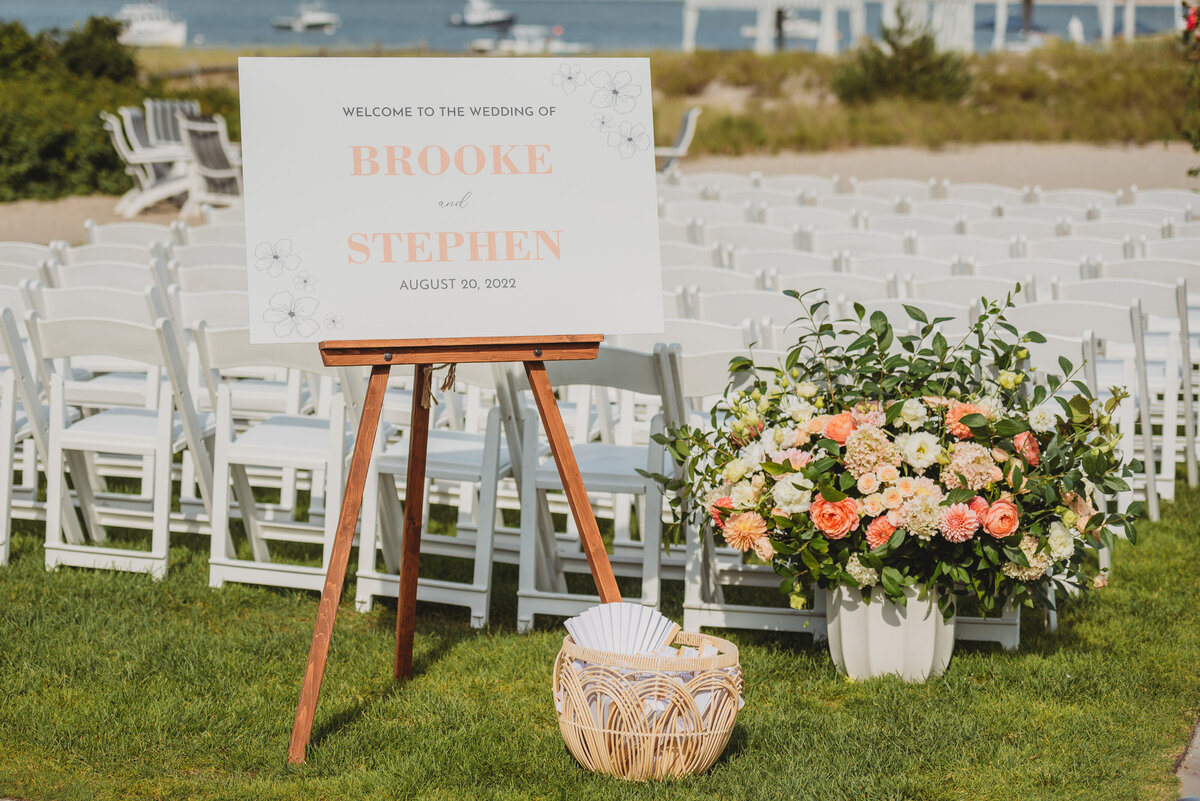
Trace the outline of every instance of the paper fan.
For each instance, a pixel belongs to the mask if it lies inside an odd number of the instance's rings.
[[[587,610],[576,617],[566,620],[564,624],[576,644],[586,648],[632,655],[656,654],[671,641],[679,630],[679,626],[652,608],[627,602],[599,604]]]

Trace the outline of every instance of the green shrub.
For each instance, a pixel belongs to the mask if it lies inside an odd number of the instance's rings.
[[[78,76],[105,79],[118,83],[133,81],[137,76],[137,65],[132,49],[118,42],[121,25],[114,20],[102,17],[90,17],[81,29],[74,29],[66,33],[59,48],[59,58],[66,71]]]
[[[938,52],[932,32],[927,29],[912,31],[904,7],[901,3],[898,8],[898,23],[896,27],[884,27],[882,34],[883,46],[870,39],[864,41],[849,63],[836,73],[833,80],[833,90],[843,104],[869,103],[881,97],[901,96],[920,100],[954,102],[965,96],[971,86],[971,78],[965,59],[956,53]]]

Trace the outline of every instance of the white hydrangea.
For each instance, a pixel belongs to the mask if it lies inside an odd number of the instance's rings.
[[[727,463],[723,471],[722,476],[726,483],[733,484],[741,480],[749,471],[748,467],[742,459],[736,457]]]
[[[767,450],[761,440],[757,440],[744,448],[741,452],[739,458],[745,466],[747,473],[753,473],[759,470],[767,454]]]
[[[929,541],[938,530],[942,509],[940,505],[940,499],[930,495],[917,495],[907,501],[900,510],[900,517],[902,526],[923,541]]]
[[[793,422],[800,424],[807,424],[816,413],[815,407],[810,403],[796,396],[788,395],[781,400],[781,411],[793,420]]]
[[[911,429],[915,429],[921,426],[928,418],[928,412],[926,407],[919,399],[911,398],[903,402],[897,421],[905,424]]]
[[[867,588],[875,586],[879,581],[879,575],[877,571],[873,569],[861,564],[856,553],[849,558],[846,568],[846,572],[859,584],[861,588]]]
[[[1057,417],[1051,409],[1043,406],[1031,411],[1028,418],[1031,429],[1035,432],[1040,433],[1045,433],[1054,429],[1057,421]]]
[[[747,481],[742,481],[733,486],[730,494],[734,507],[740,509],[746,509],[753,508],[756,504],[757,498],[757,494],[751,483]]]
[[[936,462],[942,452],[942,448],[936,436],[927,432],[915,432],[915,433],[897,436],[896,445],[900,450],[903,460],[919,472],[924,470]]]
[[[1063,522],[1056,520],[1050,524],[1049,529],[1048,541],[1051,557],[1056,561],[1068,559],[1075,553],[1075,539],[1072,532]]]
[[[811,504],[813,483],[799,473],[789,473],[779,478],[774,484],[773,493],[775,505],[783,514],[790,515],[798,514],[808,511]]]

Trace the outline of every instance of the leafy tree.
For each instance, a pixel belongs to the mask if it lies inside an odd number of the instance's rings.
[[[872,40],[865,40],[849,62],[839,69],[833,80],[833,90],[841,102],[847,104],[869,103],[879,98],[896,95],[930,101],[958,101],[970,90],[971,78],[965,59],[957,53],[938,51],[934,36],[928,28],[914,31],[904,5],[898,6],[898,24],[894,27],[883,27],[881,45]]]
[[[74,29],[66,34],[60,46],[59,57],[64,67],[74,75],[111,80],[116,84],[137,80],[137,65],[132,49],[117,41],[121,28],[120,23],[106,17],[90,17],[81,29]]]

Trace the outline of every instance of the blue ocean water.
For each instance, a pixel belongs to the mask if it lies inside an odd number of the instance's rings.
[[[335,49],[371,47],[377,43],[388,48],[425,46],[437,52],[465,52],[468,42],[488,33],[450,27],[446,18],[460,10],[465,0],[327,0],[327,7],[341,15],[344,25],[333,35],[273,31],[270,20],[294,13],[297,0],[168,0],[168,9],[187,20],[192,43],[210,47],[298,45]],[[516,13],[518,23],[562,26],[564,41],[587,42],[601,52],[679,49],[682,33],[682,3],[671,0],[495,0],[496,5]],[[116,15],[123,0],[0,0],[0,19],[16,19],[31,29],[68,28],[92,14]],[[750,41],[741,37],[740,28],[754,23],[753,11],[702,11],[696,39],[700,48],[729,50],[750,47]],[[1069,20],[1078,15],[1088,41],[1099,37],[1099,21],[1095,6],[1036,3],[1033,27],[1045,33],[1065,37]],[[1137,8],[1137,33],[1171,30],[1174,25],[1177,7],[1157,5]],[[990,50],[995,19],[993,6],[979,5],[976,14],[976,44],[979,51]],[[879,3],[867,2],[867,33],[878,35],[881,17]],[[1010,2],[1009,38],[1018,40],[1020,4]],[[849,40],[849,15],[841,13],[839,23],[844,47]],[[812,41],[792,41],[789,46],[799,49],[812,49]],[[1118,31],[1122,17],[1120,4],[1116,14]]]

